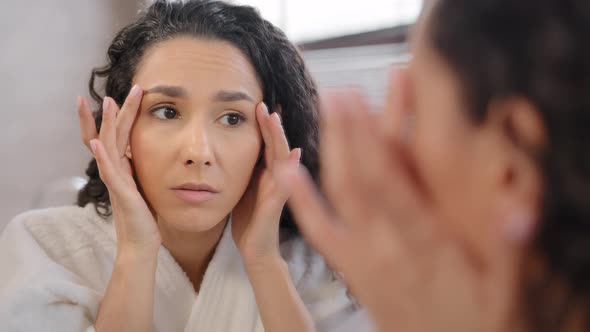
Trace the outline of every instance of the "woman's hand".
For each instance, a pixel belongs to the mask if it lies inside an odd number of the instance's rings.
[[[278,113],[269,114],[266,106],[262,103],[257,106],[256,115],[264,142],[264,163],[256,167],[248,189],[232,213],[232,234],[242,256],[254,293],[265,331],[315,331],[314,324],[292,282],[287,264],[280,255],[279,246],[279,222],[283,208],[290,193],[276,181],[273,173],[278,164],[290,161],[298,165],[301,154],[301,149],[290,150]]]
[[[78,98],[78,110],[82,136],[84,144],[91,149],[97,162],[100,176],[108,189],[117,239],[117,254],[110,280],[100,305],[95,327],[97,331],[148,331],[152,330],[155,278],[157,263],[157,255],[161,242],[161,237],[155,219],[146,202],[143,198],[134,180],[132,166],[127,154],[130,133],[142,100],[142,90],[138,85],[132,89],[120,111],[113,98],[104,97],[101,129],[98,135],[91,109],[83,98]]]
[[[118,253],[127,253],[156,255],[161,242],[161,237],[154,216],[140,193],[134,180],[131,164],[126,153],[128,148],[130,133],[142,100],[142,89],[136,85],[131,91],[120,111],[114,100],[109,97],[104,97],[101,129],[98,135],[92,112],[85,99],[78,97],[78,111],[83,142],[92,152],[97,162],[101,179],[107,185],[117,235]]]
[[[290,150],[279,116],[276,112],[270,115],[266,106],[261,102],[256,109],[256,116],[264,142],[264,163],[256,167],[250,183],[246,192],[232,213],[232,232],[236,243],[240,251],[246,266],[261,265],[270,262],[275,262],[280,258],[279,247],[279,221],[284,206],[290,194],[278,186],[272,173],[275,166],[282,161],[290,160],[297,163],[301,155],[301,149]]]
[[[365,101],[356,93],[337,94],[326,100],[322,132],[321,179],[327,199],[333,209],[328,209],[304,169],[293,163],[283,165],[277,173],[278,179],[293,189],[289,204],[304,235],[309,241],[343,277],[356,297],[368,310],[380,331],[500,331],[511,308],[514,282],[504,258],[510,244],[491,230],[485,235],[494,239],[486,250],[483,261],[455,238],[445,226],[444,217],[437,212],[421,183],[404,140],[399,98],[397,94],[404,93],[409,79],[404,72],[400,72],[394,85],[390,87],[391,94],[384,113],[370,113]]]

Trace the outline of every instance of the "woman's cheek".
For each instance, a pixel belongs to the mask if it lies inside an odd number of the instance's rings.
[[[260,156],[262,142],[256,132],[249,132],[248,135],[242,135],[234,137],[229,141],[224,144],[220,148],[224,150],[223,155],[227,157],[227,164],[230,169],[231,167],[231,174],[244,176],[248,180]]]
[[[172,165],[168,165],[169,159],[166,154],[172,152],[172,145],[173,137],[164,137],[157,131],[145,126],[141,126],[136,128],[131,138],[130,143],[133,165],[137,176],[144,185],[146,181],[153,181],[150,179],[161,179],[163,171]]]
[[[258,141],[254,140],[244,140],[234,152],[235,162],[241,168],[253,168],[260,154],[261,149],[261,145]]]

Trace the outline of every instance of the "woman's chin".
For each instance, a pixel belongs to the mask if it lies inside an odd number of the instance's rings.
[[[217,211],[206,211],[209,209],[202,209],[197,208],[193,209],[188,209],[188,211],[175,211],[169,214],[162,215],[158,218],[160,223],[165,223],[165,227],[172,230],[177,231],[191,233],[196,233],[212,231],[218,227],[223,227],[227,221],[229,213],[221,213]]]

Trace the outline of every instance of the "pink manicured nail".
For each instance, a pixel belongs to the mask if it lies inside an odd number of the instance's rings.
[[[267,116],[269,113],[268,108],[265,103],[262,103],[261,108],[262,106],[262,109]]]
[[[140,85],[134,85],[132,89],[131,90],[129,95],[132,97],[136,97],[139,93],[141,89],[139,86]]]
[[[96,144],[95,140],[90,140],[90,143],[89,141],[91,148],[92,152],[95,153],[96,153]]]
[[[110,102],[110,98],[108,97],[104,97],[103,102],[103,112],[109,108]]]
[[[272,114],[272,117],[274,117],[274,121],[279,125],[283,124],[282,123],[280,116],[276,112]]]

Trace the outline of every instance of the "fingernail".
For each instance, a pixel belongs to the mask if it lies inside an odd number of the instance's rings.
[[[95,153],[96,153],[96,144],[95,140],[90,140],[90,143],[89,141],[91,148],[92,152]]]
[[[132,97],[136,97],[139,93],[141,89],[139,85],[134,85],[132,89],[131,90],[129,95]]]
[[[78,110],[81,108],[82,100],[81,96],[77,96],[76,101],[76,106]]]
[[[282,123],[280,116],[276,112],[272,114],[272,117],[274,117],[274,121],[279,125],[283,124]]]
[[[109,108],[110,102],[110,98],[108,97],[104,97],[103,100],[103,112],[107,110]]]
[[[265,103],[262,103],[262,108],[266,115],[270,114],[269,113],[268,108]]]

